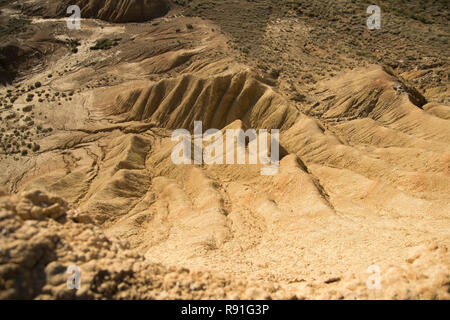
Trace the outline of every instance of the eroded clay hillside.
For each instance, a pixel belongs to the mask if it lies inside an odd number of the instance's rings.
[[[361,1],[302,1],[301,5],[290,1],[154,1],[78,1],[84,18],[80,30],[68,30],[64,16],[66,1],[0,1],[2,35],[0,39],[0,80],[5,84],[0,89],[0,182],[4,188],[0,202],[0,298],[122,298],[126,299],[223,298],[448,299],[450,287],[450,143],[448,3],[443,1],[413,2],[394,1],[381,5],[383,21],[381,30],[367,30],[366,4]],[[175,165],[170,154],[177,143],[170,138],[175,129],[194,130],[194,121],[202,121],[203,129],[280,129],[280,167],[276,175],[261,175],[262,164]],[[68,290],[66,269],[73,264],[81,269],[83,291]],[[380,287],[374,288],[367,284],[373,265],[380,270]],[[252,144],[247,140],[245,149],[248,154]]]

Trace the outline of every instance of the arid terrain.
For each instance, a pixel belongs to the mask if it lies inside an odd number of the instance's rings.
[[[367,1],[275,0],[91,0],[0,0],[0,299],[450,299],[450,63],[449,2],[445,0],[413,1],[380,1],[382,29],[368,30]],[[175,165],[171,159],[173,130],[194,130],[194,121],[202,121],[204,129],[280,129],[280,169],[276,175],[260,175],[261,164]],[[81,30],[68,29],[65,10],[73,3],[81,7]],[[67,288],[68,266],[77,266],[81,273],[81,289]]]

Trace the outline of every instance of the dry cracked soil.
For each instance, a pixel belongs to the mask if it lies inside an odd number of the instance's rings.
[[[450,299],[450,133],[449,2],[445,0],[380,1],[382,29],[368,30],[367,1],[205,0],[51,0],[0,0],[0,225],[0,299]],[[174,164],[171,155],[176,143],[171,136],[177,128],[193,132],[195,121],[202,121],[203,129],[279,129],[280,167],[275,175],[261,175],[262,164]],[[75,2],[81,9],[81,30],[67,28],[66,8]],[[73,291],[67,284],[71,265],[79,269],[81,288]],[[245,150],[248,154],[251,142],[245,141]]]

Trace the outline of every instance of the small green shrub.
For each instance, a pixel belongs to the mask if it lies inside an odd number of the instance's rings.
[[[70,49],[72,53],[77,53],[78,51],[78,46],[80,46],[81,45],[79,41],[80,40],[74,39],[67,39],[66,42],[66,44]]]
[[[108,50],[115,46],[117,46],[121,40],[121,38],[118,38],[114,39],[105,39],[97,40],[95,45],[91,47],[90,46],[90,50]]]

